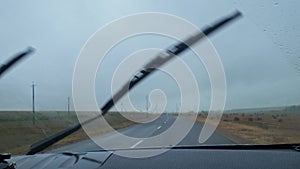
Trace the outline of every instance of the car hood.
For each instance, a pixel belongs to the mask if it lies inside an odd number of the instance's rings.
[[[52,154],[43,154],[18,156],[13,157],[7,162],[12,162],[16,164],[16,168],[21,168],[42,169],[48,169],[59,168],[63,169],[68,168],[77,169],[88,168],[97,168],[103,165],[105,161],[109,158],[112,153],[107,151],[102,151],[104,152],[88,152],[80,153],[68,152]]]

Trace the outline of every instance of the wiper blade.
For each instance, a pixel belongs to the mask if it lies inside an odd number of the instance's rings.
[[[31,155],[41,151],[60,140],[69,135],[80,129],[82,125],[89,123],[94,120],[105,115],[115,104],[115,103],[140,82],[148,76],[156,71],[160,67],[167,62],[174,58],[174,56],[178,55],[197,42],[207,36],[213,33],[217,30],[231,21],[241,16],[241,12],[237,11],[235,13],[223,18],[211,26],[207,26],[203,31],[195,34],[195,35],[188,38],[182,42],[172,46],[161,53],[148,63],[140,70],[138,74],[133,77],[133,78],[123,85],[119,91],[111,97],[101,109],[101,114],[82,123],[69,128],[62,131],[35,143],[31,146],[29,152],[28,150],[27,155]]]
[[[30,47],[27,47],[29,48],[25,51],[18,54],[11,59],[6,63],[2,65],[1,64],[0,71],[0,78],[2,75],[3,74],[19,61],[24,58],[30,54],[34,51],[34,48]]]
[[[102,113],[102,115],[105,115],[111,107],[113,107],[116,102],[129,91],[137,84],[145,78],[154,72],[160,67],[167,62],[174,58],[175,55],[178,55],[197,42],[206,36],[207,36],[213,33],[220,28],[231,21],[241,16],[241,12],[237,11],[235,13],[229,16],[223,18],[211,26],[207,26],[203,31],[195,34],[195,35],[188,38],[182,42],[172,46],[170,48],[166,49],[165,53],[161,53],[155,58],[149,62],[129,81],[107,102],[106,103],[101,109]]]

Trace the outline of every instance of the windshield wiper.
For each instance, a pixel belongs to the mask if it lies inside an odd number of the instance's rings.
[[[25,51],[18,54],[11,59],[6,63],[2,65],[1,64],[0,71],[0,77],[8,70],[19,61],[24,58],[30,54],[34,51],[34,48],[30,47],[27,47],[29,48]]]
[[[27,153],[27,155],[31,155],[41,151],[60,140],[69,135],[80,129],[82,125],[84,125],[104,115],[114,106],[116,102],[140,82],[148,76],[153,73],[161,66],[172,59],[175,56],[180,54],[188,48],[203,38],[213,33],[217,30],[231,21],[241,16],[241,12],[237,11],[235,13],[223,18],[211,26],[207,26],[202,32],[200,32],[173,46],[172,46],[161,53],[148,63],[130,80],[115,94],[111,98],[101,109],[101,114],[82,123],[66,129],[55,134],[49,137],[43,139],[31,145],[30,149]]]

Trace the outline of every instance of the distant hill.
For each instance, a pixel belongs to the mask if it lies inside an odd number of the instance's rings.
[[[227,110],[223,113],[273,113],[277,112],[288,113],[300,113],[300,105],[294,105],[290,106],[274,107],[252,108],[237,109]]]

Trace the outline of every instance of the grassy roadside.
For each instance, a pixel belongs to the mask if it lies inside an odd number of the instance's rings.
[[[89,129],[91,129],[95,128],[94,130],[90,131],[89,130],[89,135],[92,136],[97,136],[116,130],[124,128],[146,121],[153,119],[157,115],[147,115],[143,113],[135,113],[137,112],[131,113],[127,113],[127,116],[132,117],[134,117],[132,121],[125,118],[120,114],[116,112],[112,112],[105,115],[105,120],[110,124],[111,128],[104,125],[104,123],[103,119],[100,119],[96,121],[90,123],[86,125]],[[85,140],[90,138],[82,128],[71,135],[61,140],[50,147],[43,152],[45,152],[54,149],[80,141]]]
[[[234,142],[238,144],[269,144],[292,143],[300,143],[300,123],[299,125],[300,117],[300,113],[287,113],[273,112],[271,113],[235,113],[223,114],[223,115],[219,124],[217,127],[217,131],[221,134]],[[207,114],[200,114],[197,118],[198,122],[202,123],[206,122]]]
[[[36,115],[36,121],[35,125],[33,125],[31,112],[19,111],[21,112],[11,111],[5,112],[1,111],[0,114],[0,128],[1,132],[0,147],[0,153],[10,152],[14,155],[24,154],[29,148],[31,144],[41,139],[51,135],[66,128],[78,123],[77,115],[73,112],[69,113],[61,111],[37,112]],[[135,124],[138,122],[131,121],[125,118],[120,114],[116,112],[111,112],[106,115],[105,119],[114,129],[118,129],[127,127]],[[89,138],[84,131],[81,129],[48,148],[46,151],[79,141],[84,140]],[[134,117],[136,121],[145,121],[151,118],[150,116],[143,113],[127,113]],[[100,135],[111,131],[111,129],[105,126],[101,126],[96,128],[93,134]],[[94,113],[86,113],[85,118],[89,118]]]

